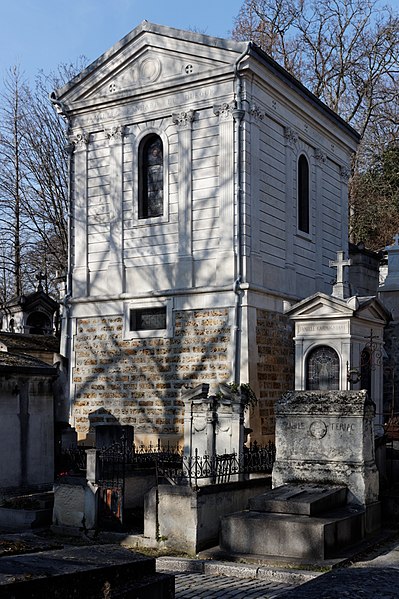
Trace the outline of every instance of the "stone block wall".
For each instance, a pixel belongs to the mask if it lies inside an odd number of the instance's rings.
[[[262,436],[274,437],[275,429],[275,422],[274,407],[276,400],[289,390],[293,390],[295,385],[294,374],[294,347],[293,336],[294,332],[292,323],[284,314],[258,309],[257,314],[256,340],[258,355],[257,367],[259,390],[259,412],[261,431]]]
[[[217,383],[231,380],[230,348],[231,344],[231,334],[228,308],[180,311],[174,312],[174,333],[172,338],[123,339],[123,316],[83,318],[77,320],[77,333],[74,340],[75,360],[72,382],[75,390],[73,408],[74,425],[81,439],[85,438],[93,427],[101,423],[118,423],[134,426],[136,442],[146,442],[163,435],[183,437],[183,403],[180,398],[180,391],[183,385],[190,386],[202,382],[211,384],[211,392],[216,392]]]

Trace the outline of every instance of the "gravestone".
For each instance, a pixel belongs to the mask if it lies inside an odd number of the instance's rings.
[[[273,488],[288,483],[320,483],[334,485],[345,485],[348,490],[348,504],[368,506],[378,501],[379,485],[377,468],[375,462],[373,424],[375,407],[364,391],[298,391],[285,394],[276,404],[276,459],[273,470],[272,479]]]
[[[249,500],[249,511],[232,514],[222,519],[220,545],[223,550],[233,554],[291,558],[307,560],[323,560],[345,547],[361,540],[366,534],[374,532],[380,527],[380,505],[378,501],[379,483],[374,454],[373,420],[375,408],[365,391],[298,391],[285,394],[276,404],[276,458],[272,475],[272,490]]]

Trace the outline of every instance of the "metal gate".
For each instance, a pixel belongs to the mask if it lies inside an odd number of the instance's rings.
[[[122,530],[124,523],[124,503],[126,463],[127,459],[126,441],[122,438],[120,443],[116,443],[109,447],[99,451],[99,478],[98,476],[99,492],[98,519],[100,528],[112,530]]]

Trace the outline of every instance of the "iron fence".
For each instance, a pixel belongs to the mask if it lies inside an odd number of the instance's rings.
[[[133,475],[136,470],[156,470],[157,480],[161,477],[173,484],[188,484],[196,487],[199,481],[205,481],[211,484],[218,484],[247,476],[253,473],[271,473],[275,459],[275,445],[271,442],[264,446],[254,443],[244,449],[240,455],[236,452],[210,455],[199,455],[196,449],[192,455],[184,454],[180,445],[162,444],[159,439],[157,444],[127,446],[126,442],[123,437],[120,443],[116,443],[109,447],[98,450],[99,467],[98,476],[99,481],[102,486],[112,488],[120,485],[127,475]],[[61,475],[85,475],[86,465],[86,447],[77,447],[63,451],[63,466]]]
[[[275,445],[270,442],[264,447],[254,443],[250,448],[245,448],[243,454],[231,453],[199,456],[197,449],[192,455],[182,455],[179,461],[163,460],[161,455],[157,456],[156,464],[157,472],[157,478],[163,477],[173,484],[186,484],[196,487],[200,481],[212,484],[219,484],[246,477],[254,473],[271,473],[275,459]]]

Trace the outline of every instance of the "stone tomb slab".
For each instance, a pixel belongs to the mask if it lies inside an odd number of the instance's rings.
[[[249,509],[253,511],[313,516],[346,505],[347,488],[344,486],[331,486],[312,484],[287,484],[272,489],[261,495],[254,497],[249,500]]]
[[[278,557],[313,560],[321,560],[331,557],[343,547],[356,543],[363,537],[365,512],[362,508],[346,506],[325,514],[321,517],[310,517],[303,515],[291,515],[251,511],[234,513],[224,517],[221,522],[220,546],[222,550],[234,555],[239,554],[264,556],[270,559]]]
[[[155,559],[146,557],[114,545],[81,547],[0,558],[0,597],[12,599],[42,599],[46,597],[61,599],[96,599],[100,597],[117,597],[121,599],[132,597],[136,599],[170,599],[174,597],[174,577],[167,574],[159,574],[155,572]]]

